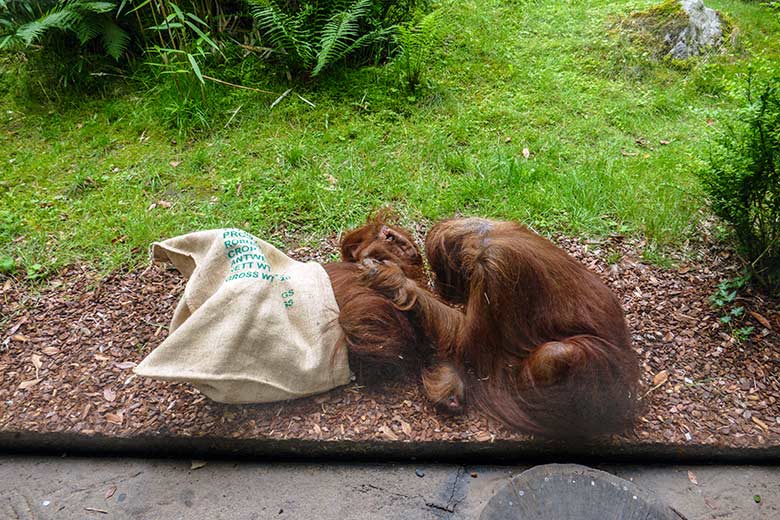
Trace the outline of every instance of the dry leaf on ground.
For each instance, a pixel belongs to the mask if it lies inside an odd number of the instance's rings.
[[[35,379],[33,380],[29,380],[21,382],[18,386],[18,389],[25,390],[31,388],[39,383],[40,381],[39,379]]]
[[[387,440],[396,441],[399,439],[397,435],[386,425],[383,425],[380,429],[383,435]]]
[[[107,413],[105,417],[107,422],[117,425],[122,425],[124,418],[124,416],[122,412],[120,412],[115,414],[113,413]]]
[[[116,392],[110,388],[106,388],[103,392],[103,396],[106,401],[113,402],[116,398]]]
[[[661,385],[667,381],[669,377],[669,374],[667,370],[662,370],[655,375],[653,379],[653,385],[656,386]]]
[[[754,311],[750,311],[751,316],[752,316],[764,327],[771,330],[773,328],[768,320],[768,319],[759,313]]]

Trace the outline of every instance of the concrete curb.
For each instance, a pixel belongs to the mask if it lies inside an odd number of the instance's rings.
[[[578,444],[544,441],[450,442],[446,441],[414,442],[384,441],[338,441],[251,439],[236,439],[216,437],[179,437],[167,435],[150,435],[135,437],[117,437],[61,432],[42,433],[21,431],[16,432],[0,431],[0,453],[19,453],[120,456],[260,459],[287,460],[431,461],[467,463],[471,462],[501,464],[561,461],[592,463],[635,463],[780,464],[780,446],[742,448],[652,443],[588,443]]]

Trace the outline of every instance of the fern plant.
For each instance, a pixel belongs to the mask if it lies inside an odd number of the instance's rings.
[[[396,61],[400,66],[404,81],[407,87],[413,92],[422,84],[423,76],[435,44],[438,40],[439,34],[439,11],[432,11],[415,22],[399,25],[396,36],[396,40],[400,52]]]
[[[118,8],[115,2],[102,1],[66,0],[43,0],[39,1],[25,0],[0,0],[0,49],[15,48],[28,48],[35,44],[46,46],[52,43],[58,33],[75,36],[82,46],[99,37],[105,52],[117,61],[127,48],[130,38],[126,31],[119,27],[114,20],[114,14]]]
[[[257,27],[268,46],[274,49],[291,71],[299,75],[315,77],[337,62],[373,45],[389,40],[395,29],[394,25],[382,26],[382,20],[373,17],[377,10],[377,0],[340,0],[320,1],[250,0],[251,10]]]

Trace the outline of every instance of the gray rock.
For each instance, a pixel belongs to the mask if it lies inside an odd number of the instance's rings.
[[[671,45],[670,56],[677,59],[683,59],[702,54],[706,49],[719,45],[723,37],[722,23],[719,14],[713,9],[705,7],[702,0],[680,0],[681,7],[688,14],[689,24],[677,34],[670,33],[665,36],[665,40]]]

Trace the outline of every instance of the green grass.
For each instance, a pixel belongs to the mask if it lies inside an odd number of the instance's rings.
[[[243,226],[274,242],[284,229],[305,243],[360,223],[372,209],[392,204],[408,222],[469,214],[521,220],[542,231],[597,236],[613,232],[644,235],[653,249],[648,256],[662,262],[661,249],[681,245],[708,213],[694,174],[705,156],[708,131],[720,125],[735,101],[734,86],[750,64],[780,62],[780,22],[755,3],[721,0],[709,2],[727,13],[739,29],[739,46],[731,52],[700,63],[672,64],[649,62],[607,30],[621,14],[653,5],[653,1],[443,1],[443,41],[432,57],[426,86],[412,94],[403,89],[396,66],[337,72],[315,86],[299,87],[271,110],[274,97],[208,83],[203,102],[196,88],[190,101],[179,100],[170,83],[139,74],[130,82],[107,78],[109,95],[95,97],[57,93],[55,102],[37,102],[19,94],[20,79],[3,78],[0,147],[0,258],[14,258],[23,275],[27,267],[40,263],[46,271],[68,263],[83,262],[107,269],[144,263],[149,242],[205,227]],[[281,94],[287,87],[271,66],[242,64],[222,76]],[[209,130],[179,132],[170,123],[185,127],[200,120],[209,122]],[[315,103],[314,109],[295,94]]]

